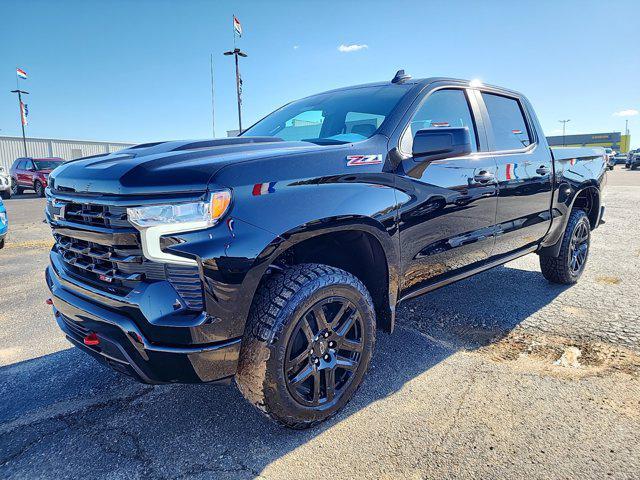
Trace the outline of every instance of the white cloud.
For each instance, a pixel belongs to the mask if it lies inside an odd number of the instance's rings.
[[[299,45],[294,45],[293,48],[295,50],[299,49],[300,48]]]
[[[620,111],[614,113],[613,116],[623,117],[634,116],[640,114],[639,110],[633,109],[629,109]]]
[[[350,52],[358,51],[364,49],[368,49],[368,45],[364,44],[348,44],[350,45],[341,44],[338,48],[337,46],[338,51],[343,52],[345,53]]]

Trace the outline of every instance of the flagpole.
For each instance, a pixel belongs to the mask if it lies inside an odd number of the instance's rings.
[[[233,23],[234,47],[233,51],[224,52],[224,55],[231,56],[229,55],[234,55],[235,59],[236,86],[237,94],[238,123],[239,127],[239,134],[242,133],[241,101],[241,79],[239,69],[239,63],[238,56],[247,57],[247,54],[236,47],[236,33],[235,22],[236,18],[233,14]]]
[[[214,91],[215,93],[214,85],[214,81],[213,58],[213,54],[210,54],[210,61],[211,81],[211,85],[212,119],[212,130],[213,138],[215,138],[215,110]]]
[[[26,140],[24,124],[23,117],[23,104],[21,98],[21,93],[27,94],[30,92],[23,91],[18,88],[18,89],[11,91],[11,93],[18,93],[19,106],[20,120],[22,130],[22,134],[24,154],[25,157],[28,157]]]

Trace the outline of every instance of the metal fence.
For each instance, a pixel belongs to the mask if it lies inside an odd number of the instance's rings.
[[[105,153],[109,153],[135,145],[128,143],[91,141],[56,139],[33,138],[26,138],[28,156],[36,158],[39,157],[58,157],[68,160],[76,159],[81,157]],[[18,137],[0,136],[0,166],[3,166],[7,172],[11,165],[16,158],[24,156],[24,150],[22,138]]]

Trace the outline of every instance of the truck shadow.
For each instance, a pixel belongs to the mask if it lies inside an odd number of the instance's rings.
[[[66,478],[85,478],[89,458],[92,472],[104,472],[103,476],[152,477],[170,478],[184,476],[252,478],[260,474],[265,467],[299,447],[322,436],[346,418],[364,410],[375,407],[375,403],[398,392],[414,378],[424,375],[460,348],[471,349],[485,345],[506,334],[529,316],[547,305],[565,289],[547,284],[537,272],[501,267],[407,303],[398,310],[398,330],[392,335],[380,334],[372,367],[361,389],[349,405],[334,418],[311,430],[292,431],[274,424],[245,402],[238,390],[232,387],[201,385],[144,386],[108,370],[74,348],[4,367],[0,373],[0,477],[46,477],[52,474]]]

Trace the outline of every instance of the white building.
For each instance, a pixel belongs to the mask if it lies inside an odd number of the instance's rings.
[[[135,145],[131,143],[74,140],[60,139],[32,138],[26,139],[28,156],[33,158],[46,157],[57,157],[69,160],[80,158],[86,156],[109,153]],[[22,137],[0,136],[0,166],[3,166],[7,172],[15,159],[24,156],[24,149]]]

